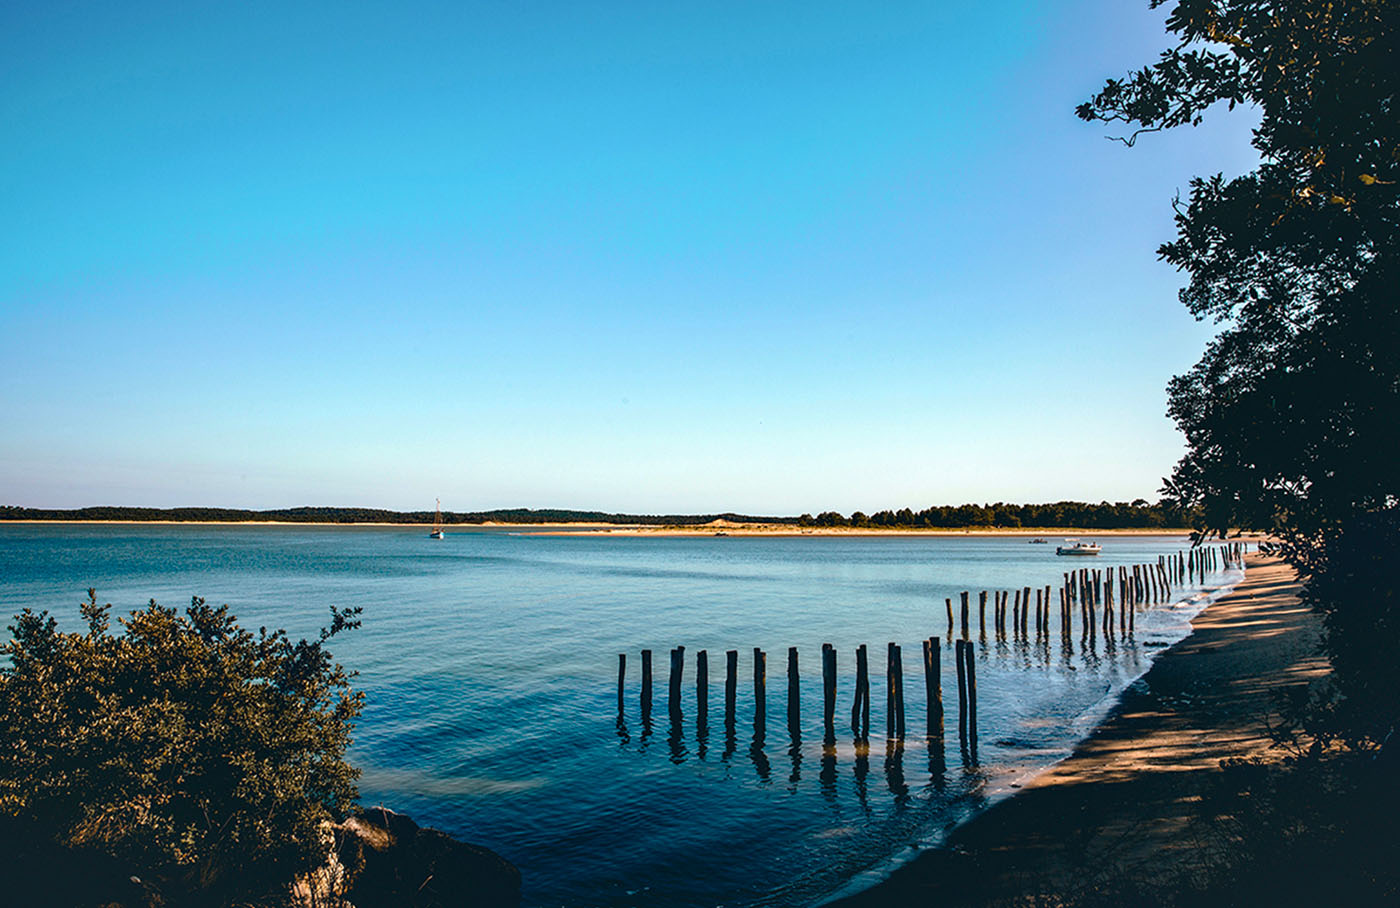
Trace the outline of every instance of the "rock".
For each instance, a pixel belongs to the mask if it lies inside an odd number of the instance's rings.
[[[484,847],[463,843],[438,830],[420,827],[409,817],[381,807],[357,811],[336,828],[336,855],[350,882],[346,896],[356,908],[488,908],[519,906],[521,880],[518,868]]]
[[[17,818],[0,815],[0,904],[19,906],[72,906],[76,908],[154,908],[164,903],[158,892],[134,873],[131,865],[91,848],[65,846],[53,843],[38,827]]]

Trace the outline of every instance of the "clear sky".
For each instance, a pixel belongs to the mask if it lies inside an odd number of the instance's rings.
[[[1183,447],[1165,412],[1165,382],[1194,363],[1211,333],[1175,301],[1183,277],[1154,257],[1172,231],[1170,200],[1193,175],[1251,168],[1248,112],[1124,148],[1072,112],[1105,79],[1147,62],[1166,44],[1162,12],[1125,0],[937,2],[589,2],[83,3],[19,0],[0,8],[0,503],[56,508],[100,504],[278,507],[308,504],[422,508],[565,507],[637,512],[795,513],[994,501],[1152,498]]]

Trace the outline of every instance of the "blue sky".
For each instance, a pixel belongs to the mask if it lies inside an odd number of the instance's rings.
[[[0,357],[0,503],[53,507],[105,504],[276,507],[312,504],[416,508],[569,507],[641,512],[872,510],[968,501],[1151,498],[1183,447],[1164,411],[1166,379],[1194,363],[1213,327],[1194,322],[1174,298],[1183,278],[1153,255],[1172,232],[1170,200],[1193,175],[1251,168],[1250,113],[1223,114],[1197,130],[1146,137],[1129,151],[1072,113],[1105,78],[1149,61],[1165,44],[1161,12],[1120,0],[957,3],[612,3],[572,2],[242,4],[25,2],[0,7]]]

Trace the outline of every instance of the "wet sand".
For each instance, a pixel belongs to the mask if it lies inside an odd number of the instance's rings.
[[[1234,591],[1196,616],[1192,635],[1162,655],[1101,726],[1068,759],[1032,780],[1023,790],[951,833],[945,847],[924,853],[873,888],[835,903],[850,908],[900,903],[976,906],[1026,904],[1031,896],[1083,893],[1105,880],[1127,878],[1153,885],[1167,885],[1201,866],[1200,843],[1187,824],[1223,759],[1234,757],[1280,758],[1267,733],[1273,691],[1320,677],[1328,666],[1318,653],[1320,622],[1298,599],[1294,572],[1276,559],[1249,555],[1246,580]]]

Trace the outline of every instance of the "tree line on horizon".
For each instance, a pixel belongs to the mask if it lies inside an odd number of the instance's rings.
[[[994,503],[876,511],[870,515],[858,510],[848,516],[835,511],[789,516],[751,516],[731,512],[693,515],[641,515],[560,509],[501,509],[477,512],[442,512],[444,524],[460,525],[487,523],[524,524],[583,522],[613,524],[694,526],[722,520],[738,523],[766,523],[798,526],[906,529],[984,527],[992,528],[1053,527],[1084,529],[1139,528],[1184,528],[1199,516],[1165,501],[1153,504],[1139,498],[1133,502],[1097,503],[1067,501],[1039,504]],[[251,521],[341,524],[387,523],[426,524],[434,522],[434,511],[401,512],[383,509],[343,507],[306,507],[266,510],[218,508],[162,508],[106,506],[71,509],[43,509],[0,505],[0,521],[16,521],[237,522]]]

